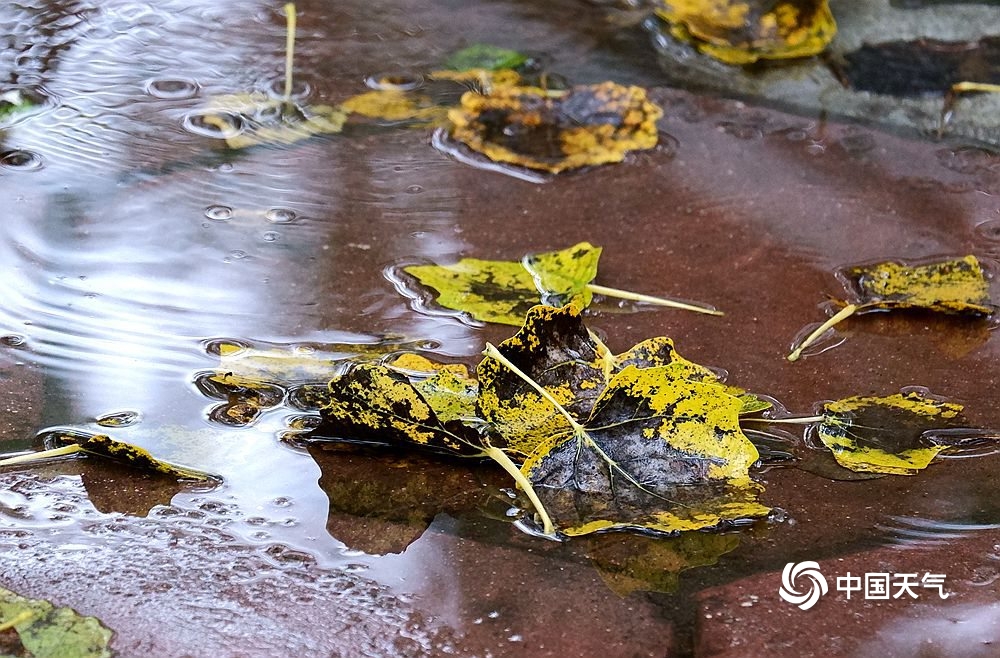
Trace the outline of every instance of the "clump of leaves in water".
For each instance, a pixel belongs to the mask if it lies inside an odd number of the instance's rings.
[[[729,64],[750,64],[759,60],[774,60],[813,56],[823,51],[836,34],[836,23],[826,0],[655,0],[655,13],[669,23],[671,34],[679,40],[694,44],[700,51]]]
[[[467,257],[451,265],[413,265],[403,268],[406,273],[414,277],[422,284],[437,291],[437,303],[444,307],[465,312],[477,320],[520,326],[526,312],[536,304],[561,305],[573,302],[582,308],[588,306],[596,294],[716,315],[722,314],[713,308],[619,290],[594,284],[602,248],[583,242],[563,250],[525,255],[520,261],[494,261]]]
[[[837,274],[855,299],[850,302],[838,302],[843,308],[807,336],[788,356],[789,361],[796,361],[805,350],[831,328],[855,313],[869,311],[919,308],[945,313],[989,318],[998,309],[990,300],[988,283],[981,265],[974,255],[912,266],[895,261],[847,267]]]
[[[359,365],[329,383],[329,401],[321,408],[322,422],[313,435],[418,446],[455,455],[492,458],[511,474],[531,500],[546,534],[580,535],[607,529],[642,529],[666,533],[716,526],[725,521],[763,515],[769,511],[755,500],[760,488],[749,479],[748,470],[757,458],[756,450],[739,429],[739,418],[753,397],[721,383],[711,371],[679,357],[666,337],[643,342],[622,355],[615,356],[583,326],[578,306],[560,308],[537,306],[530,311],[520,332],[497,347],[489,345],[474,381],[461,366],[443,366],[417,361]]]

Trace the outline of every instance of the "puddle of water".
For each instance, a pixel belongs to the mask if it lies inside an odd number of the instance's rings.
[[[0,554],[3,584],[40,598],[55,596],[116,629],[122,651],[141,644],[159,655],[230,652],[365,655],[582,655],[601,645],[640,655],[693,645],[695,596],[701,589],[772,569],[780,560],[837,556],[901,538],[947,542],[967,532],[994,530],[999,519],[984,458],[948,461],[913,479],[834,483],[777,463],[763,475],[783,520],[735,534],[697,561],[679,543],[649,559],[671,578],[652,578],[624,559],[611,576],[599,560],[640,550],[625,535],[555,544],[523,535],[506,519],[502,477],[461,471],[477,496],[379,518],[333,505],[335,474],[278,437],[311,413],[300,388],[324,374],[275,372],[256,360],[277,391],[251,423],[229,428],[211,419],[227,391],[198,389],[204,375],[226,367],[224,344],[244,355],[323,356],[329,370],[384,343],[474,363],[485,340],[503,340],[509,328],[473,325],[398,294],[388,273],[401,262],[453,261],[462,256],[510,259],[587,240],[605,246],[600,279],[621,288],[709,302],[728,313],[723,319],[602,307],[592,322],[618,352],[648,336],[670,334],[686,358],[728,368],[731,383],[773,395],[792,411],[808,411],[815,401],[923,385],[964,402],[976,425],[1000,427],[989,393],[997,389],[995,336],[965,336],[956,346],[940,342],[951,326],[908,316],[888,330],[859,329],[851,340],[792,366],[783,357],[800,328],[819,317],[824,294],[842,292],[832,272],[848,262],[997,250],[995,156],[989,151],[924,143],[662,89],[653,94],[665,109],[663,146],[615,166],[538,181],[473,168],[433,148],[431,131],[380,127],[236,153],[184,123],[212,96],[250,90],[274,94],[283,64],[283,17],[273,3],[66,2],[0,7],[0,24],[12,25],[17,62],[0,57],[0,80],[47,92],[45,107],[0,134],[0,195],[7,209],[0,230],[0,388],[7,404],[0,445],[26,450],[38,431],[55,427],[107,433],[169,459],[222,475],[225,484],[208,492],[162,485],[89,460],[0,474]],[[300,2],[299,93],[311,103],[333,103],[360,91],[375,71],[399,71],[398,81],[413,81],[457,47],[480,39],[530,51],[574,81],[660,82],[655,60],[594,12],[567,26],[580,7],[568,0],[543,8],[519,1],[443,7],[431,1],[376,12],[359,3]],[[365,485],[364,468],[379,469],[382,499],[403,498],[405,468],[375,459],[341,469],[340,481]],[[188,620],[178,631],[157,634],[144,622],[169,616]]]

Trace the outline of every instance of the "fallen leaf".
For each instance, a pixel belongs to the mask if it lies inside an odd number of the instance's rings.
[[[67,607],[57,607],[48,601],[23,597],[7,589],[0,588],[0,632],[10,629],[15,629],[25,653],[33,658],[108,658],[113,655],[108,645],[114,633],[95,618],[82,616]]]
[[[546,534],[552,532],[551,525],[531,486],[508,455],[480,430],[480,420],[463,415],[472,408],[468,394],[473,390],[473,383],[455,367],[438,367],[432,377],[412,379],[387,365],[361,363],[329,382],[328,400],[320,409],[322,421],[308,436],[316,440],[327,437],[421,448],[452,455],[493,459],[515,480],[536,507],[542,519]]]
[[[54,434],[54,440],[65,445],[56,448],[0,460],[0,467],[24,464],[81,453],[110,459],[145,471],[159,473],[176,479],[212,483],[217,483],[221,481],[220,477],[198,470],[166,462],[155,458],[147,451],[137,446],[113,439],[106,435],[100,434],[95,435],[73,432]]]
[[[324,105],[302,106],[287,100],[273,97],[257,92],[245,94],[235,94],[211,98],[203,109],[192,115],[191,121],[207,127],[206,134],[214,134],[223,139],[231,149],[242,149],[259,145],[289,145],[319,135],[340,133],[348,116],[342,109]]]
[[[762,59],[785,59],[812,56],[823,51],[836,34],[836,23],[826,0],[657,0],[655,13],[669,23],[674,37],[693,44],[702,52],[730,64],[749,64]]]
[[[947,445],[936,442],[927,436],[927,431],[954,428],[963,426],[962,405],[944,401],[918,391],[911,391],[884,397],[857,396],[823,404],[822,419],[816,425],[818,437],[832,452],[840,465],[857,472],[911,475],[926,467]]]
[[[461,456],[484,456],[483,442],[475,425],[461,421],[461,393],[466,383],[452,369],[440,372],[417,385],[405,375],[381,364],[359,364],[329,382],[328,402],[320,408],[322,423],[313,431],[314,436],[339,437],[360,441],[413,446]],[[441,417],[431,402],[440,403]],[[421,389],[429,391],[429,400]]]
[[[499,353],[535,384],[530,384],[516,372],[495,358],[485,358],[476,370],[479,382],[478,415],[489,422],[493,430],[503,437],[508,453],[527,456],[544,438],[571,428],[568,420],[560,414],[553,414],[552,404],[535,386],[539,387],[567,411],[572,418],[581,422],[588,418],[614,376],[630,366],[641,369],[658,368],[657,372],[665,381],[684,380],[703,383],[740,400],[740,414],[767,409],[771,404],[738,388],[723,384],[712,370],[681,357],[668,337],[647,339],[616,356],[585,326],[579,307],[570,305],[560,308],[536,306],[527,313],[522,329],[498,346]]]
[[[498,261],[464,258],[451,265],[411,265],[403,268],[404,272],[414,277],[423,285],[438,292],[436,303],[446,308],[465,312],[476,320],[520,326],[529,309],[539,304],[561,306],[572,302],[584,307],[590,304],[594,293],[715,315],[722,315],[713,308],[627,292],[593,284],[602,249],[587,242],[582,242],[563,250],[526,255],[519,261]],[[404,287],[400,291],[412,297],[412,292]]]
[[[807,336],[787,358],[791,361],[797,360],[804,350],[833,326],[855,313],[867,311],[920,308],[944,313],[988,317],[994,314],[998,308],[990,300],[988,283],[981,265],[975,256],[969,255],[965,257],[912,266],[895,261],[848,267],[838,272],[838,276],[855,299],[850,302],[842,302],[842,309]]]
[[[760,488],[749,480],[748,470],[758,459],[757,451],[738,426],[744,403],[716,381],[697,381],[677,376],[686,370],[671,363],[641,367],[624,361],[641,356],[644,361],[673,359],[672,343],[660,341],[658,351],[647,347],[613,358],[602,344],[593,341],[579,323],[579,310],[572,307],[561,309],[539,307],[530,311],[523,330],[497,348],[489,345],[478,371],[480,383],[479,411],[512,451],[530,452],[521,468],[561,531],[569,536],[614,529],[639,529],[667,533],[717,526],[724,522],[767,514],[768,509],[755,501]]]
[[[492,160],[554,173],[576,168],[622,161],[629,151],[654,148],[658,140],[656,122],[662,115],[661,109],[647,99],[644,89],[605,82],[597,85],[571,87],[568,91],[551,91],[536,87],[520,86],[498,86],[485,94],[470,92],[463,95],[460,106],[448,112],[452,137]]]
[[[38,107],[40,101],[19,90],[15,89],[0,93],[0,121],[4,121],[32,110]]]

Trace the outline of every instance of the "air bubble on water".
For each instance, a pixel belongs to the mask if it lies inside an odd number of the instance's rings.
[[[406,188],[406,192],[412,194],[416,194],[420,193],[424,191],[423,187],[419,185],[411,185]]]
[[[298,217],[294,210],[278,207],[268,209],[265,213],[265,218],[270,222],[276,224],[285,224],[293,222]]]
[[[223,205],[211,205],[205,209],[204,213],[207,218],[216,221],[227,221],[233,217],[233,210],[231,207]]]
[[[261,236],[265,242],[275,242],[279,240],[281,236],[280,232],[274,231],[267,231]]]

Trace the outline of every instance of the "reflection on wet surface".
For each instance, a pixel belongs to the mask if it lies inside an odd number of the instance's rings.
[[[852,340],[792,365],[783,359],[794,336],[818,315],[824,293],[840,290],[832,272],[849,262],[971,253],[998,259],[997,154],[966,144],[909,140],[867,129],[659,88],[651,95],[664,109],[662,146],[617,165],[535,183],[465,165],[432,147],[430,131],[364,125],[286,146],[227,151],[221,141],[185,128],[185,119],[216,95],[274,90],[283,70],[284,18],[276,3],[26,1],[0,7],[0,32],[12,35],[0,55],[0,81],[40,94],[42,105],[0,130],[0,272],[0,388],[5,412],[0,428],[3,452],[27,451],[46,427],[107,433],[168,459],[222,475],[225,484],[208,492],[84,460],[0,473],[0,584],[34,597],[55,597],[113,628],[123,656],[143,646],[155,655],[303,654],[368,655],[573,655],[594,646],[619,646],[623,655],[662,655],[674,643],[690,654],[699,592],[802,560],[852,555],[886,544],[921,550],[996,532],[993,456],[948,460],[915,477],[841,482],[776,463],[764,474],[768,502],[785,513],[740,533],[657,540],[614,534],[558,544],[523,535],[507,519],[509,482],[489,469],[408,456],[316,455],[278,439],[294,419],[312,413],[302,386],[322,382],[323,371],[295,372],[281,358],[319,359],[332,372],[347,360],[408,348],[474,364],[485,340],[503,340],[509,328],[470,326],[446,311],[417,312],[384,274],[403,262],[452,262],[462,256],[508,259],[588,240],[605,247],[601,273],[621,287],[672,297],[710,300],[726,312],[725,318],[598,304],[591,322],[618,351],[649,336],[669,334],[689,359],[728,368],[734,380],[802,412],[821,400],[922,385],[962,402],[974,427],[1000,428],[996,405],[998,344],[994,333],[916,314],[859,319],[846,325]],[[574,82],[616,81],[658,87],[665,79],[645,45],[574,2],[370,5],[313,1],[299,2],[298,88],[308,103],[334,104],[366,89],[365,77],[384,71],[426,72],[461,45],[482,40],[534,52]],[[205,385],[207,373],[235,371],[238,362],[274,387],[244,423],[219,423],[212,413],[233,391]],[[901,616],[880,641],[904,647],[908,620]],[[186,620],[167,633],[154,630],[166,618]],[[989,609],[968,607],[968,619],[989,617]]]

